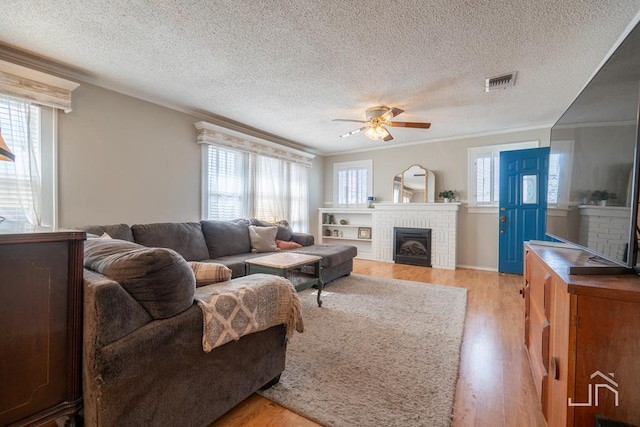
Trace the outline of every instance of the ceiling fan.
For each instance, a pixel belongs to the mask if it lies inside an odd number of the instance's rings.
[[[341,121],[362,123],[366,124],[360,128],[339,136],[343,138],[364,131],[366,136],[373,140],[383,139],[385,141],[392,141],[393,137],[385,126],[398,127],[419,128],[426,129],[430,128],[431,123],[413,122],[392,122],[391,120],[398,115],[405,111],[394,107],[378,106],[366,109],[366,120],[335,119],[332,121]]]

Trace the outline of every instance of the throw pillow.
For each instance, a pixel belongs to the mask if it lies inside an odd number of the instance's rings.
[[[278,231],[276,237],[277,240],[289,241],[293,235],[293,231],[289,224],[286,220],[282,220],[272,223],[254,218],[250,219],[250,225],[267,227],[265,226],[276,226]]]
[[[187,262],[192,269],[195,275],[196,281],[196,287],[198,287],[206,285],[230,280],[232,275],[232,270],[223,264],[215,263],[193,262]]]
[[[105,239],[112,239],[112,237],[106,232],[104,232],[100,237],[100,238]]]
[[[276,240],[276,244],[278,248],[282,250],[286,250],[297,249],[302,247],[302,245],[295,242],[291,241]]]
[[[249,226],[249,234],[253,253],[268,252],[273,252],[279,250],[276,244],[275,239],[277,232],[277,226],[266,227],[254,226]]]

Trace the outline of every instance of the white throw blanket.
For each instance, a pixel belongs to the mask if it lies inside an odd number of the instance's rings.
[[[203,313],[203,350],[207,352],[232,340],[237,340],[244,335],[265,330],[275,325],[284,324],[287,329],[286,333],[289,338],[295,331],[302,332],[304,330],[299,298],[295,289],[290,281],[280,277],[266,274],[256,274],[228,281],[197,288],[195,298]]]

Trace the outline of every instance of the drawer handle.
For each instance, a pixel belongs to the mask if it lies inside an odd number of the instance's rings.
[[[559,362],[557,357],[553,356],[552,358],[551,356],[550,371],[550,375],[552,379],[557,380],[559,379]]]

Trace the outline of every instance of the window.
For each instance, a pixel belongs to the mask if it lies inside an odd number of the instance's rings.
[[[249,157],[247,153],[219,147],[206,146],[208,157],[206,172],[208,188],[207,195],[208,202],[205,210],[207,219],[229,219],[240,218],[249,216],[248,196],[249,172]]]
[[[499,194],[499,183],[497,177],[499,177],[499,152],[480,153],[476,158],[476,205],[492,205],[494,200],[498,200]]]
[[[552,144],[552,151],[549,156],[549,172],[547,196],[547,203],[550,208],[568,208],[569,200],[569,187],[572,171],[573,146],[574,142],[571,140],[564,140],[556,141],[554,140]]]
[[[367,197],[373,195],[372,174],[372,160],[363,160],[361,161],[334,163],[334,207],[367,207]]]
[[[547,202],[550,205],[557,205],[558,201],[559,186],[560,180],[560,155],[556,153],[551,153],[549,157],[549,175],[548,179]]]
[[[498,206],[499,200],[500,152],[532,148],[536,148],[540,145],[538,141],[531,141],[527,142],[512,143],[490,146],[468,148],[468,178],[469,198],[468,202],[469,206]]]
[[[205,151],[203,208],[203,218],[215,220],[227,220],[252,217],[271,222],[287,220],[295,231],[308,231],[309,224],[308,199],[308,167],[284,160],[213,145],[202,145]]]
[[[7,144],[16,157],[15,162],[0,162],[0,215],[9,221],[28,222],[33,224],[55,226],[55,149],[53,133],[55,116],[53,108],[40,106],[16,98],[0,95],[0,129]]]

